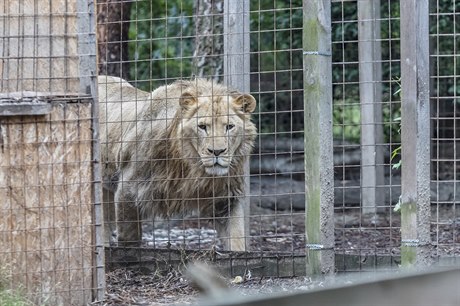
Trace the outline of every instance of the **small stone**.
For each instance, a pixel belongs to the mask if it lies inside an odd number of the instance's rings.
[[[243,277],[240,276],[236,276],[231,282],[235,284],[239,284],[243,283]]]

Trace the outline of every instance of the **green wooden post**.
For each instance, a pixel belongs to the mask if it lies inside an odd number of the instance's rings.
[[[330,0],[303,0],[303,58],[304,66],[305,152],[306,202],[306,242],[307,264],[307,275],[326,273],[334,272],[334,228],[333,215],[334,211],[333,156],[332,127],[332,84],[331,33]]]
[[[429,40],[429,0],[406,0],[401,2],[400,12],[401,18],[401,67],[402,89],[402,124],[401,128],[402,138],[402,184],[401,225],[402,245],[401,250],[402,262],[403,266],[422,265],[429,265],[430,259],[429,247],[431,243],[430,232],[430,119]]]

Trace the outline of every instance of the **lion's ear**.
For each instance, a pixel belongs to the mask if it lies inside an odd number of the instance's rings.
[[[243,94],[238,96],[237,96],[234,101],[234,104],[240,108],[241,108],[241,110],[247,113],[251,113],[255,110],[256,106],[256,102],[255,98],[251,95],[249,94]]]
[[[182,108],[183,109],[188,109],[194,105],[198,104],[197,103],[197,98],[190,93],[186,92],[182,94],[179,100],[180,105]]]

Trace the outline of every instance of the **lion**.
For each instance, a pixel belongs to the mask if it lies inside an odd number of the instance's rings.
[[[244,191],[244,166],[252,150],[257,131],[250,117],[256,106],[256,99],[251,95],[238,92],[223,85],[204,79],[180,80],[158,88],[151,93],[137,89],[123,79],[99,75],[100,130],[104,188],[104,202],[116,204],[103,206],[107,222],[116,219],[117,225],[118,243],[128,245],[133,241],[136,245],[141,239],[141,219],[158,217],[166,219],[179,215],[198,213],[199,217],[215,220],[217,235],[221,238],[224,248],[234,251],[245,251],[244,222],[242,218]],[[110,236],[113,229],[108,228],[105,235]]]

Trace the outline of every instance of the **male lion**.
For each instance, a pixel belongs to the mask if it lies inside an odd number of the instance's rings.
[[[120,78],[99,76],[100,128],[105,202],[110,201],[116,205],[104,205],[106,220],[117,219],[118,242],[123,244],[138,243],[141,239],[141,226],[138,216],[167,218],[178,214],[182,215],[197,211],[200,217],[214,218],[218,235],[222,239],[225,248],[237,251],[245,249],[243,220],[239,217],[243,209],[241,201],[244,187],[244,165],[252,149],[257,130],[250,117],[256,106],[256,100],[250,94],[243,94],[219,84],[202,79],[187,81],[177,81],[169,85],[160,87],[151,93],[139,90]]]

